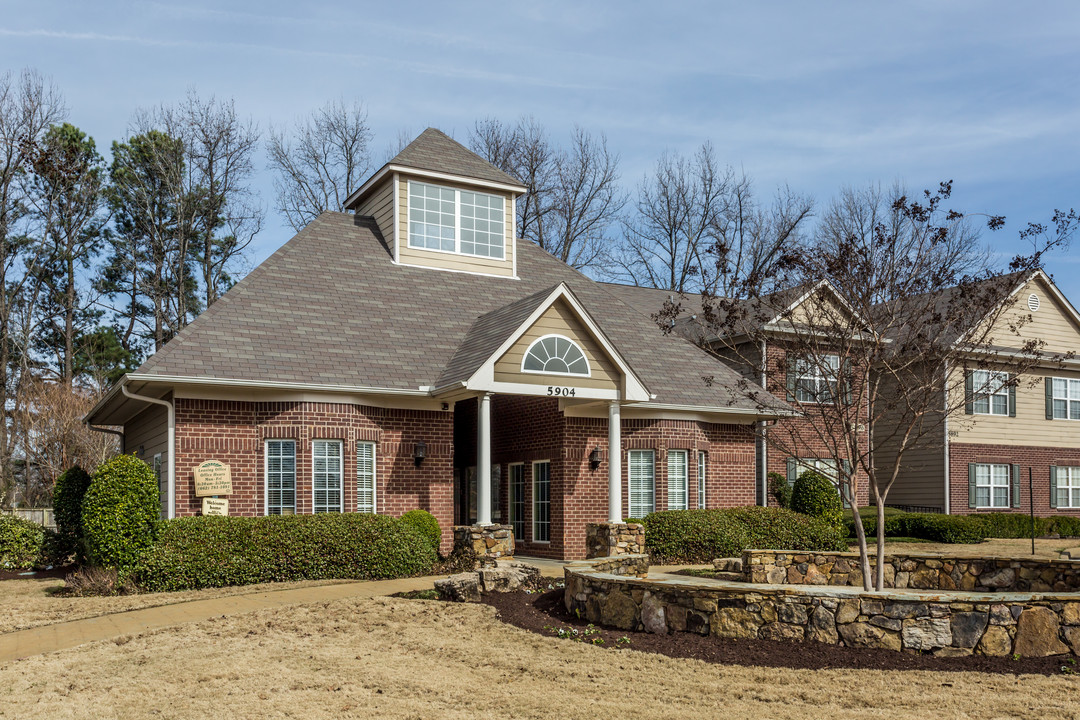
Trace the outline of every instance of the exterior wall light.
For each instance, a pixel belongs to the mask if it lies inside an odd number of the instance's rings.
[[[419,467],[422,463],[426,456],[427,447],[426,442],[420,441],[415,444],[414,448],[413,457],[416,467]]]
[[[590,468],[595,471],[601,463],[601,453],[599,447],[595,446],[589,457]]]

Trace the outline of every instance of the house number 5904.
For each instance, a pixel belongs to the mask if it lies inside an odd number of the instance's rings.
[[[552,396],[561,396],[572,397],[576,396],[576,389],[574,388],[551,386],[547,386],[547,395]]]

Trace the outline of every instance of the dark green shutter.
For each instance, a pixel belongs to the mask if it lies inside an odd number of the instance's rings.
[[[793,485],[797,477],[797,462],[795,458],[789,457],[787,460],[787,472],[786,476],[789,485]]]
[[[973,414],[973,376],[972,372],[968,371],[965,376],[965,414],[969,415]]]
[[[842,365],[843,380],[842,378],[844,395],[843,400],[846,405],[850,406],[852,399],[852,389],[853,381],[852,364],[850,358],[845,358]]]
[[[969,494],[968,505],[969,508],[976,508],[976,465],[973,463],[969,463],[968,466]]]
[[[794,364],[794,360],[790,356],[787,360],[787,373],[786,380],[787,402],[793,402],[796,400],[796,377]]]
[[[1020,508],[1020,464],[1013,464],[1011,467],[1010,481],[1011,489],[1011,497],[1012,501],[1011,506],[1014,508]]]
[[[846,459],[842,459],[841,464],[844,475],[846,478],[850,478],[850,484],[847,486],[854,496],[856,487],[853,475],[851,462]],[[841,499],[844,508],[850,508],[850,503],[841,491]]]
[[[1050,508],[1058,508],[1057,499],[1057,466],[1049,466],[1050,482]]]
[[[1044,377],[1045,395],[1045,418],[1049,420],[1054,420],[1053,403],[1053,379],[1050,377]]]
[[[1010,383],[1008,389],[1009,415],[1011,417],[1016,417],[1016,376],[1010,373],[1009,378]]]

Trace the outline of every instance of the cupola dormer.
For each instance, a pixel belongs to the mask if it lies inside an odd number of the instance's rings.
[[[395,263],[435,269],[511,277],[516,276],[516,198],[527,189],[513,178],[438,130],[429,127],[377,172],[346,200],[345,209],[374,218],[388,247],[392,249]]]

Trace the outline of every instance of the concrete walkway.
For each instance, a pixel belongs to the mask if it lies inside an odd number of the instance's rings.
[[[233,616],[262,609],[354,598],[376,597],[432,588],[434,582],[442,575],[380,581],[364,581],[282,590],[260,590],[245,594],[201,600],[195,600],[110,614],[0,634],[0,663],[26,657],[75,647],[86,643],[131,635],[185,623],[203,621],[213,617]],[[563,578],[562,562],[521,558],[526,562],[538,564],[544,577]]]

